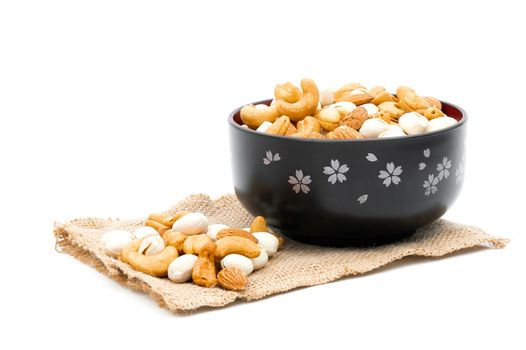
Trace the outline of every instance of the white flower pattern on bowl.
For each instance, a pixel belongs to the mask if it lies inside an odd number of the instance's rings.
[[[368,153],[368,156],[367,154],[366,159],[370,162],[375,162],[377,161],[377,157],[372,153]]]
[[[462,182],[464,174],[464,167],[463,162],[460,162],[460,163],[455,172],[456,179],[456,183],[458,184]]]
[[[281,160],[279,153],[277,153],[273,155],[271,151],[269,150],[266,151],[266,156],[263,160],[264,165],[268,165],[272,162],[276,162],[280,160]]]
[[[441,162],[436,165],[437,174],[429,174],[423,185],[425,196],[435,195],[439,189],[438,184],[444,180],[448,179],[452,170],[452,161],[448,156],[444,156]],[[327,181],[333,185],[346,182],[349,178],[345,175],[350,169],[348,164],[341,164],[339,159],[331,159],[329,165],[323,167],[323,174],[327,175]],[[397,185],[401,183],[402,165],[396,166],[394,162],[387,162],[385,170],[379,170],[378,178],[383,179],[382,184],[388,187],[392,184]],[[311,189],[310,187],[312,180],[310,175],[304,175],[303,170],[295,170],[295,176],[289,176],[288,183],[292,185],[292,189],[297,195],[301,192],[308,194]],[[464,155],[455,170],[456,184],[463,182],[464,173]],[[281,160],[279,153],[274,154],[268,149],[266,156],[263,160],[264,165]],[[355,200],[361,205],[368,201],[368,194],[362,194]],[[369,152],[365,158],[370,162],[375,162],[379,159],[373,154]],[[425,162],[418,163],[418,170],[421,171],[427,168]],[[424,150],[424,157],[429,158],[431,154],[430,148]]]
[[[437,185],[440,179],[433,174],[431,174],[428,176],[428,180],[425,181],[423,185],[423,186],[425,189],[425,195],[428,196],[431,194],[435,194],[438,190]]]
[[[449,159],[446,157],[444,157],[441,163],[437,164],[437,168],[439,181],[440,181],[444,178],[446,178],[446,180],[449,176],[449,170],[451,167],[451,160],[447,160]]]
[[[289,176],[289,180],[287,181],[292,185],[292,190],[297,194],[301,191],[306,194],[310,192],[310,189],[308,185],[312,182],[310,175],[304,176],[303,171],[301,170],[296,170],[295,174],[297,175],[295,176]]]
[[[383,184],[387,187],[389,187],[392,183],[396,185],[397,185],[401,182],[401,178],[399,177],[402,173],[403,171],[401,166],[394,167],[396,165],[392,162],[388,163],[387,163],[386,167],[387,171],[383,170],[380,170],[378,177],[383,180]]]
[[[345,164],[340,165],[339,161],[337,159],[335,160],[331,160],[331,162],[330,166],[325,166],[323,172],[324,174],[329,175],[328,179],[328,183],[329,182],[334,185],[338,180],[341,184],[342,183],[347,180],[347,176],[343,175],[349,171],[349,167]]]
[[[357,201],[360,203],[358,204],[363,204],[367,201],[368,197],[368,194],[365,194],[361,195],[361,196],[357,198]]]
[[[431,153],[429,148],[428,148],[424,150],[423,153],[423,154],[425,158],[429,158]]]

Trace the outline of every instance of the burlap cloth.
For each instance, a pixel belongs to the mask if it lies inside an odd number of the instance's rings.
[[[343,277],[366,273],[407,256],[439,257],[460,250],[478,246],[501,248],[507,243],[506,239],[489,236],[480,229],[443,220],[439,220],[419,230],[409,239],[393,244],[369,248],[330,248],[313,246],[287,240],[284,248],[262,269],[251,274],[247,288],[241,292],[228,291],[220,288],[204,288],[191,283],[176,284],[167,279],[156,278],[133,270],[130,266],[118,260],[105,255],[99,242],[99,237],[106,231],[117,229],[133,229],[142,225],[145,220],[116,220],[92,218],[82,218],[55,225],[54,233],[57,240],[57,249],[73,256],[127,287],[133,289],[143,291],[153,298],[162,306],[174,312],[178,312],[197,309],[203,307],[220,307],[233,302],[237,299],[254,300],[300,287],[317,285],[334,281]],[[247,227],[252,218],[233,195],[227,195],[215,200],[206,195],[193,195],[183,200],[168,211],[173,212],[181,210],[196,211],[204,213],[212,223],[222,223],[234,227]]]

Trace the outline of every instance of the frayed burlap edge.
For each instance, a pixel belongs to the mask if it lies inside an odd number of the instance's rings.
[[[330,248],[307,245],[287,239],[285,248],[262,269],[251,274],[247,288],[241,292],[228,291],[218,288],[203,288],[190,283],[176,284],[166,279],[161,279],[138,272],[123,262],[105,255],[99,243],[99,238],[104,232],[115,229],[131,230],[144,224],[144,219],[134,220],[120,220],[92,218],[85,218],[55,224],[56,249],[68,254],[89,265],[121,284],[131,289],[147,293],[161,306],[173,312],[182,312],[205,307],[220,307],[231,303],[238,299],[250,301],[302,287],[324,284],[344,277],[366,273],[408,256],[439,257],[461,250],[478,246],[500,248],[505,246],[509,240],[488,235],[478,228],[440,220],[420,229],[410,238],[394,244],[368,248]],[[182,210],[201,211],[214,223],[223,223],[235,227],[243,227],[248,225],[252,218],[233,195],[225,195],[213,201],[208,195],[199,194],[188,197],[167,212]]]

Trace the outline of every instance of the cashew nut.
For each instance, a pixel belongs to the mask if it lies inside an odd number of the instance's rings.
[[[257,239],[249,232],[246,232],[245,230],[237,228],[224,228],[226,229],[222,229],[216,236],[217,240],[218,240],[225,237],[232,236],[237,236],[245,238],[257,243]]]
[[[253,129],[257,129],[262,123],[266,121],[270,122],[274,122],[279,115],[275,105],[267,106],[266,108],[258,107],[251,105],[245,105],[240,111],[240,116],[243,123],[247,125]]]
[[[201,286],[211,288],[209,287],[214,287],[217,283],[214,255],[207,253],[201,253],[198,257],[193,267],[192,272],[192,279],[194,283]]]
[[[256,258],[260,253],[260,249],[258,245],[249,239],[237,236],[229,236],[216,240],[216,258],[221,259],[229,254],[238,254],[243,255],[249,258]]]
[[[276,100],[276,107],[279,115],[285,115],[295,122],[299,121],[309,115],[314,115],[318,106],[319,96],[318,88],[313,80],[306,78],[301,81],[301,88],[303,92],[301,98],[297,101],[292,103],[279,99]]]
[[[268,227],[265,218],[262,216],[258,216],[254,218],[250,226],[250,233],[257,232],[268,232]]]
[[[149,220],[157,221],[165,226],[172,227],[174,222],[176,221],[187,214],[189,213],[185,211],[181,211],[174,214],[164,213],[157,214],[152,214],[148,217],[148,221]]]
[[[383,92],[379,92],[370,103],[375,104],[373,105],[378,105],[384,102],[393,101],[397,101],[397,98],[393,96],[393,95],[386,91],[381,91]]]
[[[171,246],[175,247],[178,251],[179,255],[183,253],[183,245],[188,236],[178,231],[174,231],[171,229],[165,232],[162,236],[165,242],[166,247],[167,246]]]
[[[297,123],[297,132],[300,133],[305,133],[307,134],[313,132],[318,132],[318,134],[321,130],[321,127],[319,121],[315,118],[311,116],[307,116],[302,120]]]
[[[122,250],[121,254],[122,260],[131,265],[135,270],[155,276],[160,277],[165,277],[167,274],[168,268],[170,264],[178,255],[176,248],[169,246],[165,247],[160,253],[152,255],[141,255],[138,251],[142,242],[146,237],[140,240],[133,241],[125,247]]]
[[[387,101],[378,105],[379,110],[379,114],[382,114],[381,118],[387,121],[394,120],[398,120],[399,117],[405,113],[404,111],[398,108],[396,102],[392,101]]]
[[[166,231],[170,228],[169,227],[163,224],[153,220],[146,220],[145,222],[145,226],[148,226],[153,228],[161,235]]]
[[[285,136],[289,133],[290,128],[292,125],[288,116],[283,115],[275,120],[273,124],[266,130],[267,133],[276,135]]]
[[[212,254],[215,252],[216,246],[215,244],[209,236],[205,234],[200,234],[198,235],[189,236],[184,242],[183,246],[183,250],[185,254],[193,254],[198,255],[204,253]]]
[[[300,89],[292,84],[291,82],[287,82],[287,83],[275,85],[274,94],[276,100],[283,100],[289,103],[294,103],[300,100],[302,93]]]

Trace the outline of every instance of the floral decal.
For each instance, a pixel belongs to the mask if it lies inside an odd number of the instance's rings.
[[[331,162],[330,166],[325,166],[323,172],[324,174],[329,175],[328,179],[328,183],[329,182],[334,185],[338,180],[341,184],[342,183],[347,180],[346,176],[344,174],[348,172],[349,171],[349,167],[345,164],[340,165],[339,161],[337,160],[331,160]]]
[[[297,194],[301,191],[306,194],[310,191],[309,185],[312,181],[310,177],[311,176],[304,176],[303,171],[301,170],[296,170],[295,174],[297,175],[295,176],[289,176],[289,180],[287,181],[292,185],[292,190]]]
[[[452,161],[447,157],[443,157],[441,162],[437,164],[436,170],[439,173],[435,174],[429,174],[428,179],[423,182],[424,193],[426,196],[433,195],[438,191],[438,183],[448,178],[450,174],[450,170],[452,166]],[[459,170],[457,167],[457,180],[458,182]]]
[[[421,162],[418,166],[420,171],[426,168],[426,163]]]
[[[390,187],[391,183],[397,185],[401,182],[401,178],[398,176],[401,175],[403,171],[401,166],[394,167],[396,165],[392,162],[388,163],[387,163],[386,167],[387,171],[383,170],[380,170],[378,178],[383,179],[383,183],[386,187]]]
[[[444,178],[446,178],[446,180],[449,176],[449,170],[451,167],[451,160],[447,160],[449,159],[446,157],[444,157],[441,163],[437,164],[437,168],[439,181],[440,181]]]
[[[375,162],[377,161],[377,157],[372,153],[368,153],[368,156],[367,154],[366,159],[370,162]]]
[[[456,182],[458,184],[462,182],[464,175],[464,163],[463,165],[464,157],[463,159],[459,164],[455,172]]]
[[[424,157],[429,158],[431,153],[429,148],[428,148],[424,150],[423,153]]]
[[[281,160],[279,153],[277,153],[273,155],[271,151],[269,150],[267,151],[266,152],[266,156],[263,160],[264,165],[268,165],[272,162],[276,162],[280,160]]]
[[[361,196],[357,198],[357,201],[360,203],[358,204],[363,204],[367,201],[368,197],[368,194],[365,194],[361,195]]]
[[[431,194],[435,194],[437,191],[438,190],[437,185],[440,179],[433,174],[431,174],[428,176],[428,180],[425,181],[423,185],[423,186],[425,189],[425,195],[428,196]]]

